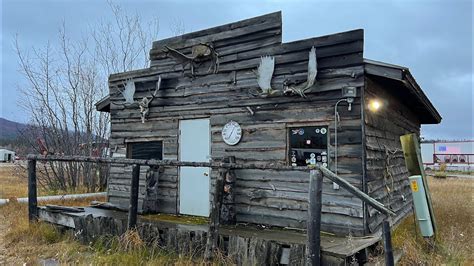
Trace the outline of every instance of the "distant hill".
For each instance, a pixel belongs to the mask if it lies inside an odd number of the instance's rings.
[[[15,139],[18,135],[20,130],[22,130],[28,126],[25,124],[20,123],[8,120],[0,117],[0,140],[11,140]]]

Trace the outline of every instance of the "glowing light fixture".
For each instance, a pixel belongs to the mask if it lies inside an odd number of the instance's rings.
[[[369,102],[368,107],[369,110],[373,112],[377,112],[382,106],[382,104],[379,100],[375,99],[371,99]]]

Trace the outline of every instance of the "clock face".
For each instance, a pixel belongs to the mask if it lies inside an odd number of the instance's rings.
[[[223,127],[222,132],[222,136],[225,143],[229,145],[236,145],[241,140],[242,134],[242,130],[240,126],[237,122],[233,121],[230,121]]]

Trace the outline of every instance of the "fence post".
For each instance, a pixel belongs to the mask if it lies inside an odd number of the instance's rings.
[[[204,256],[206,260],[212,259],[213,253],[217,247],[217,242],[219,234],[220,215],[220,211],[222,203],[222,199],[224,187],[224,180],[228,170],[220,169],[219,174],[216,178],[216,180],[214,192],[213,199],[211,203],[211,209],[209,227],[208,235],[205,252]]]
[[[36,160],[28,160],[28,213],[29,221],[35,221],[38,219],[37,198],[37,186],[36,165]]]
[[[383,238],[384,242],[385,258],[385,265],[388,266],[394,266],[394,261],[392,245],[390,227],[390,225],[388,221],[384,220],[383,223]]]
[[[320,236],[321,226],[322,193],[323,180],[323,176],[321,170],[310,170],[309,198],[308,217],[307,225],[308,245],[307,243],[308,249],[307,260],[309,265],[315,266],[316,265],[321,265],[321,261],[320,244],[321,240]]]
[[[132,164],[132,178],[131,182],[130,199],[130,203],[128,217],[128,229],[132,229],[136,227],[137,221],[138,202],[139,186],[140,165],[136,164]]]

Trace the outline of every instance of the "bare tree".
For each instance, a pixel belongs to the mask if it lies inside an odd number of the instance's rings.
[[[109,114],[95,111],[95,103],[108,94],[107,78],[112,73],[126,71],[147,66],[149,45],[156,36],[158,25],[156,19],[145,25],[138,14],[131,15],[124,12],[119,6],[109,2],[113,16],[113,21],[100,23],[91,27],[88,34],[79,39],[71,40],[67,33],[65,21],[60,27],[57,42],[49,42],[43,47],[34,47],[24,50],[20,48],[19,37],[15,38],[15,44],[20,70],[27,82],[21,87],[22,97],[20,104],[30,116],[30,126],[21,136],[41,153],[48,153],[74,155],[101,156],[106,150],[106,142],[109,132]],[[89,191],[105,188],[106,178],[100,166],[71,162],[69,163],[50,163],[40,166],[40,183],[49,189],[66,190],[74,190],[84,187]]]
[[[139,14],[130,15],[124,12],[120,6],[109,1],[108,3],[113,14],[113,20],[109,22],[103,21],[91,29],[91,34],[95,42],[95,54],[99,62],[107,73],[112,73],[123,72],[139,68],[144,68],[148,66],[148,57],[149,47],[158,34],[159,26],[159,20],[155,18],[144,24]]]
[[[176,36],[182,35],[186,32],[184,22],[181,20],[177,18],[173,19],[172,23],[171,23],[169,28],[173,35]]]

